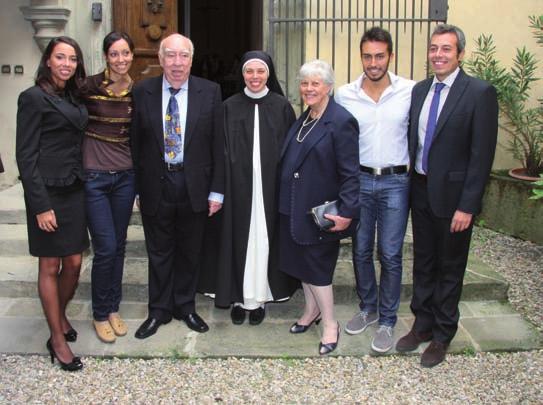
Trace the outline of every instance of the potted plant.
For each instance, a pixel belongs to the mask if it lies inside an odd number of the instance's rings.
[[[475,41],[477,46],[470,59],[465,62],[465,67],[468,72],[489,82],[494,85],[497,91],[500,110],[500,128],[510,135],[508,150],[512,152],[514,158],[522,163],[522,173],[534,179],[538,179],[539,174],[543,173],[543,96],[538,98],[538,105],[531,107],[531,97],[532,84],[541,78],[536,77],[537,61],[534,54],[529,51],[525,47],[517,48],[512,67],[508,70],[501,66],[500,62],[495,57],[495,47],[492,35],[487,36],[483,34]],[[543,16],[529,16],[529,24],[539,45],[543,46]],[[513,174],[518,170],[513,170],[509,174]]]

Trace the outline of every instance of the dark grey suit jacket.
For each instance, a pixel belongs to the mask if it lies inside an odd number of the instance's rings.
[[[438,119],[433,141],[429,151],[427,181],[429,204],[435,216],[445,218],[452,218],[456,210],[477,215],[481,210],[481,201],[492,164],[496,147],[498,123],[498,107],[496,91],[494,87],[485,81],[469,76],[461,69],[450,90]],[[413,88],[410,115],[409,146],[411,165],[413,170],[417,150],[419,119],[423,104],[434,78],[430,78],[416,84]]]
[[[200,212],[207,210],[209,191],[224,193],[224,149],[223,110],[220,89],[217,84],[207,80],[189,76],[187,119],[184,137],[184,174],[190,201],[193,211]],[[134,109],[131,127],[131,145],[137,179],[137,186],[140,197],[140,210],[147,215],[155,215],[160,201],[162,184],[165,178],[163,116],[162,118],[162,76],[146,79],[135,85],[132,93]]]

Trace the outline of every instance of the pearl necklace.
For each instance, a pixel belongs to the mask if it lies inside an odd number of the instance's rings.
[[[316,125],[320,119],[322,115],[320,113],[318,117],[308,121],[308,120],[311,116],[310,112],[304,121],[301,126],[296,137],[296,141],[300,143],[302,143]],[[311,124],[313,124],[310,128],[303,136],[301,135],[302,129]]]

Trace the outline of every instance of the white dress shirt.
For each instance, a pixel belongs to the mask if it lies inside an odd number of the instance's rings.
[[[416,156],[415,171],[421,174],[426,174],[422,168],[422,158],[427,125],[430,107],[434,93],[435,86],[439,81],[434,75],[434,78],[424,102],[419,118],[418,135],[418,144]],[[436,121],[438,120],[444,104],[446,100],[451,87],[455,80],[460,70],[458,66],[455,71],[454,71],[441,82],[445,85],[441,91],[440,96]]]
[[[346,109],[357,119],[359,126],[359,157],[361,165],[374,168],[382,168],[409,164],[408,143],[407,137],[411,92],[415,82],[398,76],[388,72],[391,84],[386,88],[377,102],[367,95],[362,88],[363,80],[367,80],[363,74],[355,81],[342,86],[338,89],[335,100]]]

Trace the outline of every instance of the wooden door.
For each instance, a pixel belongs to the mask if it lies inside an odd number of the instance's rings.
[[[113,26],[115,30],[127,32],[135,43],[135,56],[130,73],[132,78],[137,81],[147,77],[157,76],[162,72],[157,57],[160,41],[171,33],[177,32],[178,26],[178,0],[113,0]]]

